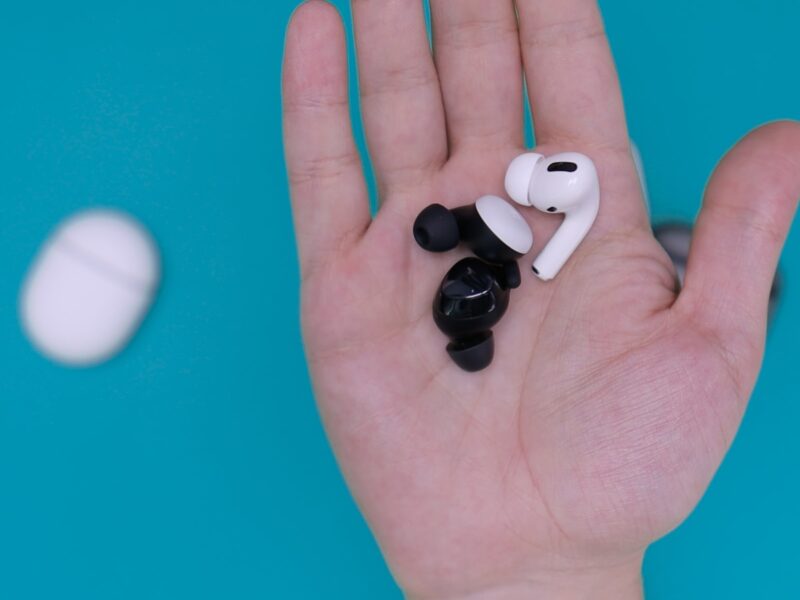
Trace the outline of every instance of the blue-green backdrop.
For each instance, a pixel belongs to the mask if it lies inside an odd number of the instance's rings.
[[[5,2],[0,27],[0,526],[0,597],[9,599],[258,598],[399,598],[399,594],[342,482],[317,419],[303,358],[296,311],[297,274],[281,146],[279,80],[283,30],[295,0],[141,1]],[[781,116],[800,117],[797,35],[800,6],[795,0],[751,2],[676,0],[666,3],[606,0],[603,4],[626,95],[632,133],[644,155],[656,217],[693,217],[708,174],[724,150],[750,127]],[[796,282],[800,282],[800,248],[794,235],[782,261],[789,285],[771,336],[763,375],[737,441],[704,500],[682,528],[653,546],[644,565],[649,598],[739,598],[796,596],[800,517],[797,511],[800,407],[794,345],[800,335]],[[91,203],[127,208],[153,229],[165,257],[165,284],[154,311],[128,351],[109,364],[89,371],[64,370],[37,356],[22,336],[16,316],[17,288],[40,241],[60,218]]]

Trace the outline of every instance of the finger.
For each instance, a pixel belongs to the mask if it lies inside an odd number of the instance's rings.
[[[295,225],[302,270],[306,274],[317,264],[356,241],[370,223],[368,196],[359,155],[353,138],[348,105],[347,60],[344,32],[341,20],[335,8],[322,0],[311,0],[298,7],[287,30],[283,73],[284,145],[290,183]]]
[[[393,187],[411,187],[438,170],[447,158],[447,149],[443,110],[438,79],[431,55],[422,3],[417,0],[352,0],[352,9],[358,61],[362,116],[368,145],[378,184],[382,190]]]
[[[568,144],[578,148],[583,146],[619,149],[628,152],[628,136],[621,93],[615,66],[605,34],[603,21],[596,0],[561,0],[550,2],[538,0],[516,0],[519,15],[520,41],[533,118],[537,144]]]
[[[430,5],[433,25],[435,61],[439,75],[446,116],[451,155],[460,147],[472,145],[482,150],[496,148],[521,147],[523,143],[523,111],[522,74],[516,17],[513,0],[463,0],[456,2],[449,0],[432,0]]]
[[[749,134],[730,151],[717,168],[708,185],[702,210],[698,219],[688,262],[684,289],[676,305],[687,311],[705,330],[714,333],[714,338],[731,348],[749,348],[759,353],[765,331],[770,290],[780,253],[788,233],[800,194],[800,124],[793,122],[778,122],[762,127]]]

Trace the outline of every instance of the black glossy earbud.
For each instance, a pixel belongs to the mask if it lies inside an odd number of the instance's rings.
[[[460,260],[447,272],[438,289],[433,302],[433,317],[438,328],[451,339],[446,351],[457,365],[467,371],[477,371],[487,367],[492,361],[494,354],[494,338],[491,330],[504,315],[509,305],[510,291],[520,285],[521,279],[517,260],[529,251],[533,242],[531,230],[520,214],[512,205],[501,198],[493,196],[484,196],[474,204],[450,210],[439,204],[430,205],[418,215],[413,228],[414,238],[421,247],[431,252],[444,252],[455,248],[461,241],[477,256]]]

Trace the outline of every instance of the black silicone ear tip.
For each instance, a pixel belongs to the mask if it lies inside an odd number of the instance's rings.
[[[421,211],[415,220],[413,230],[414,237],[421,248],[433,252],[443,252],[453,249],[458,245],[460,238],[459,228],[456,218],[451,211],[439,204],[432,204]]]
[[[494,341],[492,332],[488,331],[469,338],[455,340],[447,345],[447,352],[454,362],[462,369],[469,372],[476,372],[484,369],[490,365],[494,356]]]

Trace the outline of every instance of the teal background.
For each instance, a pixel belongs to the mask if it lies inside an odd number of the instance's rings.
[[[296,266],[281,146],[279,81],[283,28],[296,2],[289,0],[215,2],[165,0],[129,2],[5,2],[0,27],[0,458],[0,597],[9,599],[226,598],[399,598],[398,592],[339,475],[316,415],[298,333]],[[800,117],[797,36],[800,4],[793,0],[754,2],[678,0],[663,4],[606,0],[603,4],[626,95],[632,133],[644,156],[656,217],[693,217],[708,174],[725,149],[755,124],[782,116]],[[800,332],[796,281],[800,281],[800,246],[792,235],[782,262],[789,284],[770,339],[763,375],[735,445],[699,508],[679,530],[652,546],[645,565],[648,598],[709,598],[796,597],[800,519],[797,512],[800,407],[793,351]],[[163,247],[165,284],[155,309],[129,350],[108,365],[84,372],[59,368],[36,355],[21,335],[16,316],[17,288],[40,241],[60,218],[90,204],[108,204],[129,210],[150,226]]]

